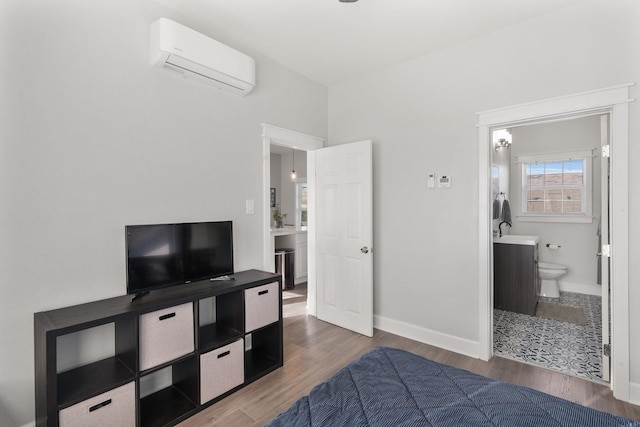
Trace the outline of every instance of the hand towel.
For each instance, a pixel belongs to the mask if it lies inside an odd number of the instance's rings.
[[[507,222],[511,227],[512,223],[511,213],[510,206],[508,200],[505,199],[502,204],[502,221]]]
[[[500,201],[496,199],[493,202],[493,219],[495,220],[499,219],[500,215]]]

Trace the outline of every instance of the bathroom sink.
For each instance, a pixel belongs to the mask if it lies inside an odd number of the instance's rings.
[[[501,237],[494,236],[493,241],[495,243],[512,244],[529,245],[533,245],[537,244],[538,240],[538,236],[516,235],[504,235]]]

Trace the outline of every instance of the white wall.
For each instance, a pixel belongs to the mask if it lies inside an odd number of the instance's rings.
[[[566,265],[569,269],[567,274],[561,278],[561,282],[574,285],[586,285],[585,290],[597,284],[597,266],[598,238],[597,233],[599,220],[601,216],[600,161],[600,116],[592,116],[573,120],[517,127],[511,130],[513,141],[511,149],[511,203],[513,222],[511,234],[530,235],[539,235],[539,254],[540,262],[548,262]],[[521,211],[520,195],[521,191],[521,165],[516,163],[518,156],[523,156],[547,153],[555,153],[572,150],[592,150],[595,156],[592,161],[592,174],[590,178],[593,186],[592,199],[593,222],[587,223],[524,222],[519,219],[518,215]],[[559,250],[551,250],[546,247],[547,243],[561,246]]]
[[[125,294],[124,225],[173,221],[234,220],[236,270],[262,266],[262,217],[245,215],[245,199],[254,199],[256,212],[262,212],[262,152],[261,123],[268,123],[323,137],[327,134],[327,89],[257,54],[198,26],[151,0],[114,0],[97,2],[81,0],[3,0],[0,4],[0,179],[0,425],[18,426],[34,420],[33,312]],[[244,98],[192,81],[187,81],[148,65],[148,25],[161,16],[175,19],[257,58],[257,88]]]
[[[391,325],[428,340],[471,352],[477,349],[479,336],[478,313],[478,142],[476,126],[476,112],[636,81],[640,78],[640,2],[633,0],[592,0],[457,46],[376,72],[329,88],[329,145],[371,137],[374,143],[374,245],[376,252],[374,271],[374,311],[378,325]],[[640,312],[634,308],[640,306],[640,265],[632,262],[630,266],[630,338],[631,382],[640,383]],[[630,194],[629,230],[630,260],[640,258],[640,193],[633,190]],[[452,189],[426,189],[428,172],[452,176]],[[636,102],[630,105],[630,141],[637,140],[640,129],[640,108]],[[640,147],[631,141],[628,155],[631,166],[640,162]],[[640,182],[640,169],[630,168],[631,189]],[[637,99],[639,91],[637,86],[631,88],[631,96]]]

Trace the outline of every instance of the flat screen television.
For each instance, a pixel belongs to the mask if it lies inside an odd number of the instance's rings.
[[[132,225],[125,226],[126,238],[127,294],[143,294],[156,289],[234,274],[233,255],[233,232],[232,221],[220,221],[218,222],[206,222],[166,224]]]

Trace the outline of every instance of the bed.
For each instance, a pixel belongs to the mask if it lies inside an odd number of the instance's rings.
[[[524,387],[496,381],[470,372],[431,361],[406,351],[384,347],[379,347],[364,355],[338,372],[328,380],[314,387],[308,396],[303,397],[269,423],[267,427],[342,426],[516,426],[544,427],[549,426],[628,426],[640,427],[640,423],[599,411]]]

